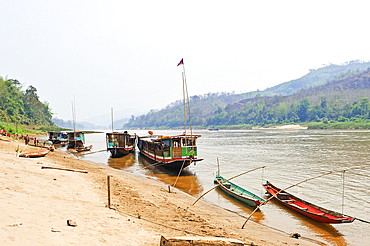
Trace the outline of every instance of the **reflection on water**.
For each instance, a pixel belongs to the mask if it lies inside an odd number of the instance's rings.
[[[338,231],[334,226],[330,224],[320,223],[305,216],[295,211],[288,208],[277,201],[273,199],[269,201],[271,203],[278,207],[285,216],[290,216],[298,221],[299,221],[299,226],[303,228],[308,228],[313,231],[322,238],[334,245],[347,245],[344,238],[343,239],[343,234]]]
[[[155,176],[161,181],[177,188],[183,191],[192,195],[197,195],[201,193],[203,189],[199,182],[197,177],[192,171],[187,168],[180,173],[180,176],[178,171],[174,171],[170,169],[164,167],[157,164],[153,161],[141,155],[137,157],[139,163],[143,165],[143,169],[147,170],[146,174],[150,176]]]
[[[247,205],[236,199],[225,194],[220,188],[216,188],[216,192],[217,191],[219,195],[219,199],[225,199],[235,206],[236,206],[242,211],[244,216],[248,216],[254,211],[255,207],[252,207]],[[261,222],[266,219],[264,215],[260,209],[258,209],[253,215],[251,219],[252,220],[256,222]]]
[[[108,165],[113,168],[117,169],[124,170],[134,165],[135,161],[136,162],[134,153],[129,153],[129,154],[120,158],[108,158]]]
[[[231,177],[251,169],[261,166],[266,165],[265,169],[252,172],[234,179],[236,184],[260,196],[265,197],[261,182],[268,180],[280,187],[286,187],[298,182],[330,171],[365,165],[370,158],[370,131],[338,130],[304,130],[299,131],[265,130],[245,130],[211,131],[201,130],[193,133],[203,135],[198,140],[198,154],[203,160],[180,174],[176,187],[197,197],[213,187],[213,173],[217,171],[217,158],[219,158],[222,172],[225,177]],[[297,232],[304,236],[318,239],[332,245],[366,245],[370,239],[370,225],[356,220],[352,223],[327,225],[318,223],[274,202],[270,202],[262,207],[254,219],[262,223],[289,233]],[[331,210],[342,212],[343,178],[340,172],[306,182],[296,187],[290,188],[289,192],[305,200]],[[370,167],[359,170],[350,170],[345,173],[344,185],[344,214],[370,221],[370,197],[368,193],[370,186]],[[136,153],[120,159],[111,159],[107,152],[101,152],[94,154],[79,157],[104,164],[138,175],[151,176],[170,185],[174,184],[178,174],[165,169],[160,166],[156,167]],[[203,196],[205,200],[238,213],[247,216],[251,213],[250,209],[220,192],[214,190]],[[105,150],[105,134],[86,134],[86,145],[94,144],[93,151]],[[175,131],[158,131],[154,132],[166,135],[174,135],[180,132]],[[147,131],[135,131],[139,135],[145,135]]]

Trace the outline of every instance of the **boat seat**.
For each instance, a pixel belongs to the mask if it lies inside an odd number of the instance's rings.
[[[295,202],[295,200],[281,200],[284,202],[291,204]]]
[[[292,206],[298,209],[306,211],[309,209],[307,208],[301,207],[294,204],[289,204]]]

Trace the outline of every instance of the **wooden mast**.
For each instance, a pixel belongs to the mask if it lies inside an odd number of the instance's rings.
[[[191,150],[190,154],[195,152],[194,149],[193,136],[192,132],[191,119],[190,108],[190,104],[188,92],[187,87],[185,70],[185,66],[182,57],[182,64],[180,65],[183,65],[183,92],[184,108],[184,112],[185,130],[185,144],[187,144],[186,141],[186,111],[185,94],[186,94],[188,105],[189,123],[190,132],[191,138]]]
[[[113,123],[113,107],[111,107],[111,113],[112,127],[112,134],[114,130]]]

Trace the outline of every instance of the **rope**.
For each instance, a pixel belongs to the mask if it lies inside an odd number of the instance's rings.
[[[345,169],[342,174],[343,180],[343,184],[342,199],[342,214],[343,216],[344,204],[344,187],[345,173]]]
[[[93,154],[101,152],[108,151],[104,149],[104,150],[95,151],[93,152],[89,152],[82,155],[84,155]]]
[[[264,171],[265,167],[263,167],[261,171],[261,184],[263,184],[263,180],[264,176],[262,175],[264,175]],[[261,198],[263,194],[263,186],[261,186]]]
[[[185,160],[184,160],[179,172],[175,182],[173,186],[174,189],[175,187],[175,186],[179,177],[179,175],[180,175],[182,170],[185,163]]]
[[[146,169],[150,167],[157,166],[165,165],[167,163],[157,162],[153,164],[148,166],[145,166],[142,168]]]

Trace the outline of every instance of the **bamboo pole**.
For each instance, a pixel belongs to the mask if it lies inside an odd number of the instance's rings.
[[[258,167],[247,171],[232,177],[224,181],[225,182],[240,176],[253,171],[258,169],[266,167],[267,166],[260,166],[262,167]],[[206,192],[197,199],[192,205],[195,205],[196,202],[205,195],[211,191],[219,186],[221,184],[219,184],[215,186]]]
[[[187,120],[186,115],[186,111],[185,96],[185,80],[184,73],[182,73],[183,85],[183,92],[184,108],[184,122],[185,130],[184,128],[185,134],[185,142],[186,140],[186,118]]]
[[[111,107],[111,112],[112,126],[112,134],[114,130],[113,123],[113,107]]]
[[[281,190],[275,194],[271,194],[273,195],[268,199],[266,200],[265,204],[275,197],[280,193],[284,191],[300,184],[326,175],[339,172],[344,172],[353,169],[358,169],[368,167],[370,167],[370,165],[366,165],[358,167],[353,167],[345,169],[340,170],[330,171],[320,175],[314,177],[308,178],[295,184],[289,186]],[[262,204],[256,207],[256,208],[250,215],[246,220],[243,225],[242,228],[243,230],[245,225],[255,212],[260,208]]]

